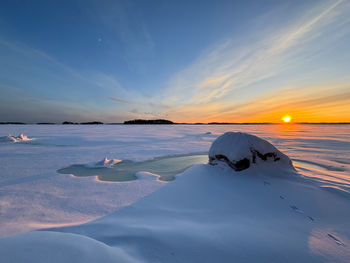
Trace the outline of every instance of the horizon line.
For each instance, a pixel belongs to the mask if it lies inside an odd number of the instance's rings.
[[[282,125],[305,124],[326,124],[324,125],[331,124],[350,124],[350,122],[292,122],[288,123],[280,122],[207,122],[209,123],[203,122],[174,122],[167,124],[147,124],[150,125],[277,125]],[[148,125],[146,124],[126,124],[123,122],[102,122],[98,121],[82,122],[72,122],[68,123],[60,122],[13,122],[0,122],[0,125]]]

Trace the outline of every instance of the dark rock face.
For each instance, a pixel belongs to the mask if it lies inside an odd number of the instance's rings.
[[[213,162],[216,160],[223,161],[236,171],[241,171],[246,169],[250,167],[250,161],[248,158],[244,158],[240,160],[236,161],[235,160],[231,161],[224,155],[215,155],[215,158],[211,157],[209,160],[209,164],[215,165],[217,164]],[[252,157],[252,163],[256,163],[256,159],[257,157],[264,161],[267,161],[269,157],[273,157],[273,161],[277,161],[280,160],[280,159],[275,152],[271,152],[263,154],[262,154],[258,151],[252,148],[251,147]]]
[[[236,171],[241,171],[250,167],[250,163],[249,159],[245,158],[242,159],[238,161],[231,161],[224,155],[215,155],[214,159],[213,157],[210,157],[209,160],[209,164],[214,165],[218,164],[213,161],[217,160],[222,161],[229,165],[230,167]]]
[[[250,149],[252,153],[252,162],[255,163],[256,163],[256,157],[257,157],[264,161],[268,160],[269,157],[272,157],[274,162],[275,161],[281,160],[279,159],[281,158],[277,156],[276,152],[270,152],[263,154],[258,151],[255,149],[252,148]]]

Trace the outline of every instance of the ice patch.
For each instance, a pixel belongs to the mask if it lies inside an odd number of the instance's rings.
[[[139,180],[148,180],[146,179],[157,177],[157,180],[163,182],[167,182],[175,180],[175,175],[161,175],[145,171],[139,171],[141,172],[137,172],[136,175]]]
[[[96,176],[99,181],[116,182],[121,182],[130,181],[138,179],[135,173],[142,172],[147,172],[157,176],[159,181],[170,181],[174,180],[176,175],[181,173],[194,164],[205,163],[207,162],[207,156],[202,154],[192,154],[188,155],[177,155],[160,157],[145,161],[139,162],[135,162],[128,160],[124,160],[122,161],[114,159],[110,160],[103,160],[97,163],[86,165],[77,164],[57,170],[58,173],[63,174],[70,174],[77,177]],[[105,162],[111,166],[106,167]],[[114,160],[114,163],[110,162]]]
[[[20,142],[31,141],[35,139],[33,138],[29,138],[25,135],[22,133],[21,132],[18,136],[14,136],[9,134],[8,136],[4,136],[0,137],[0,142]]]

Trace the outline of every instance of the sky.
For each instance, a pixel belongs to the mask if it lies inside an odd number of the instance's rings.
[[[85,121],[121,122],[137,118],[152,119],[163,118],[178,122],[280,122],[282,117],[287,114],[296,122],[350,122],[350,0],[286,0],[282,1],[186,0],[171,1],[167,0],[58,0],[37,0],[33,1],[1,0],[0,5],[0,121],[40,122]]]

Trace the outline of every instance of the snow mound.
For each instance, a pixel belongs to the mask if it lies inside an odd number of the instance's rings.
[[[110,168],[120,162],[121,162],[121,160],[115,159],[108,159],[106,156],[105,158],[98,162],[91,163],[84,166],[91,168],[101,168],[105,167],[106,168]]]
[[[5,260],[0,262],[38,262],[80,262],[89,263],[102,262],[106,263],[121,262],[129,263],[133,262],[137,262],[136,259],[129,255],[122,249],[118,247],[110,247],[103,243],[88,237],[75,234],[44,231],[40,232],[33,232],[12,236],[8,238],[0,238],[0,248],[1,258]]]
[[[8,136],[4,136],[0,137],[0,142],[17,142],[30,141],[35,139],[33,138],[29,138],[25,135],[22,133],[21,132],[18,136],[14,136],[9,134]]]
[[[212,144],[209,151],[209,164],[214,165],[221,163],[225,163],[236,171],[244,170],[248,168],[252,165],[256,165],[267,162],[279,164],[285,167],[294,169],[291,161],[289,157],[279,151],[279,150],[266,140],[250,134],[239,132],[227,132],[216,139]]]

